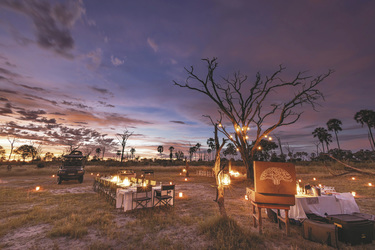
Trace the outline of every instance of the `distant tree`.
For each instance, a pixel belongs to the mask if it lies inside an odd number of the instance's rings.
[[[172,146],[169,147],[170,155],[170,159],[172,162],[173,156],[174,147]]]
[[[161,157],[164,149],[163,146],[159,145],[161,146],[158,146],[157,150],[160,154]]]
[[[134,159],[134,153],[136,152],[135,148],[132,147],[130,150],[131,155],[131,159]]]
[[[54,155],[54,154],[50,152],[46,152],[44,156],[44,161],[51,161]]]
[[[209,148],[207,149],[208,159],[209,160],[211,160],[211,157],[210,156],[212,152],[212,150],[213,149]]]
[[[295,77],[290,80],[286,80],[282,79],[281,75],[285,68],[281,66],[269,77],[262,78],[259,72],[257,75],[254,82],[249,83],[247,77],[238,72],[234,73],[232,78],[226,78],[220,77],[220,83],[214,75],[218,66],[217,59],[202,59],[207,65],[207,72],[204,76],[199,76],[194,69],[194,67],[184,68],[188,75],[186,80],[181,84],[174,81],[175,85],[192,90],[204,95],[217,106],[219,114],[219,118],[217,122],[219,126],[218,130],[238,148],[247,171],[248,178],[253,179],[253,156],[262,139],[278,128],[296,123],[302,115],[301,106],[305,105],[309,105],[314,108],[319,99],[323,98],[323,94],[319,90],[317,86],[333,72],[330,69],[326,74],[315,77],[307,76],[302,72],[297,73]],[[277,101],[273,99],[274,95],[278,90],[292,94],[285,98],[278,96]],[[249,140],[249,133],[250,127],[255,127],[255,131],[253,140]],[[227,129],[222,122],[223,119],[232,124]],[[235,130],[233,134],[232,127]]]
[[[199,143],[198,142],[195,146],[197,152],[198,150],[199,160],[201,160],[201,156],[200,151],[201,144]]]
[[[354,119],[355,119],[358,124],[359,122],[362,126],[365,124],[367,125],[369,133],[369,137],[371,146],[371,148],[375,149],[375,143],[371,128],[374,128],[375,126],[375,111],[371,110],[361,110],[355,114]]]
[[[327,123],[327,127],[329,131],[333,131],[335,132],[335,136],[337,141],[338,148],[340,151],[340,146],[338,136],[338,131],[342,131],[341,124],[342,126],[342,122],[340,120],[336,119],[330,119]]]
[[[131,135],[132,137],[133,132],[128,131],[128,129],[123,129],[125,130],[121,133],[123,134],[117,134],[116,137],[120,143],[121,145],[121,162],[123,162],[124,156],[124,151],[126,146],[127,140],[128,140]]]
[[[121,155],[121,150],[117,150],[116,153],[116,155],[119,159]]]
[[[34,151],[35,153],[36,149],[35,147],[31,145],[25,145],[27,144],[23,145],[22,145],[15,150],[15,153],[19,155],[20,155],[24,162],[27,158],[32,157]]]
[[[270,152],[278,147],[276,143],[275,142],[263,139],[259,144],[258,148],[257,146],[257,150],[254,154],[254,159],[256,160],[265,161],[269,161],[269,160],[271,156]]]
[[[176,159],[178,160],[182,160],[184,157],[184,153],[183,152],[179,150],[180,151],[175,152]]]
[[[226,148],[223,152],[224,156],[227,157],[225,156],[230,155],[234,156],[237,155],[237,151],[236,148],[233,143],[228,143]]]
[[[100,159],[101,147],[100,149],[99,147],[95,149],[96,157],[98,159]]]
[[[318,127],[312,132],[313,136],[318,138],[318,139],[322,145],[323,150],[323,154],[325,152],[324,147],[324,143],[326,143],[327,149],[327,153],[329,150],[328,148],[329,142],[332,142],[332,135],[328,133],[328,132],[325,128],[321,127]]]
[[[8,160],[9,163],[11,158],[11,157],[14,150],[14,145],[17,140],[16,137],[11,138],[9,137],[7,138],[10,144],[10,150]],[[8,169],[9,167],[11,165],[8,165]]]
[[[0,147],[0,161],[4,161],[5,159],[5,150],[1,145]]]
[[[216,147],[215,144],[215,140],[213,138],[209,138],[208,140],[207,138],[207,144],[208,146],[211,150],[212,153],[214,151]]]
[[[192,158],[194,154],[196,151],[196,147],[194,146],[189,148],[189,153],[190,161],[192,161]]]

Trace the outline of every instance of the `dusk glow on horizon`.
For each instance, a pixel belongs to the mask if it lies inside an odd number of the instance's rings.
[[[193,66],[197,73],[204,78],[206,66],[201,59],[217,57],[219,65],[216,77],[218,82],[238,71],[248,76],[248,84],[255,82],[257,71],[265,78],[277,70],[280,64],[287,68],[281,76],[290,80],[299,72],[307,71],[307,75],[315,76],[326,73],[330,68],[335,72],[320,84],[319,88],[326,97],[315,110],[308,106],[302,107],[304,111],[298,123],[278,128],[268,138],[277,144],[277,138],[281,138],[281,143],[294,151],[316,152],[316,140],[311,133],[318,127],[325,127],[328,120],[334,118],[342,120],[342,130],[338,133],[341,149],[356,151],[370,148],[367,129],[353,119],[355,113],[363,109],[375,110],[374,100],[375,86],[375,35],[372,30],[375,25],[375,1],[265,1],[135,1],[110,1],[106,2],[95,0],[49,1],[5,0],[0,2],[0,145],[8,152],[10,145],[8,138],[16,138],[15,148],[25,144],[42,145],[43,154],[49,152],[59,155],[71,145],[107,145],[106,156],[114,158],[120,147],[116,135],[127,129],[133,133],[126,145],[126,152],[135,147],[135,156],[153,158],[169,158],[169,147],[183,151],[186,157],[190,148],[200,142],[202,152],[207,150],[207,139],[214,136],[214,127],[204,115],[217,116],[217,107],[203,95],[174,85],[172,81],[185,82],[187,75],[184,69]],[[246,126],[246,140],[253,140],[257,130]],[[275,93],[272,102],[281,102],[283,96],[294,93]],[[337,148],[334,133],[330,132],[334,138],[329,148]],[[158,145],[165,147],[161,155],[157,150]],[[226,120],[219,126],[229,126]]]

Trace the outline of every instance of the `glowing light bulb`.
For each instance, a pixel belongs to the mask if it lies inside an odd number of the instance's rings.
[[[368,183],[368,187],[369,185],[371,188],[372,184],[373,183]]]
[[[314,176],[313,180],[316,181],[316,178]]]
[[[36,186],[35,190],[38,191],[40,190],[40,186]]]
[[[272,137],[267,138],[271,141],[272,141]]]
[[[353,177],[350,179],[354,180],[357,178]]]
[[[179,197],[182,198],[183,197],[183,193],[181,192],[179,192]]]
[[[355,197],[357,194],[355,191],[352,191],[351,194]]]
[[[298,180],[301,184],[302,180],[301,179]]]

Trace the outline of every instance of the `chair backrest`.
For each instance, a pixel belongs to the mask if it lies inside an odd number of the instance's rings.
[[[152,190],[152,186],[148,185],[147,186],[143,186],[137,187],[137,193],[151,192],[150,191]]]
[[[175,185],[162,185],[161,189],[164,190],[174,190],[175,189]]]

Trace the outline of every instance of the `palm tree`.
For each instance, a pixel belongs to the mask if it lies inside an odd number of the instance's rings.
[[[362,128],[365,123],[367,126],[369,131],[370,143],[372,148],[375,148],[375,143],[373,135],[371,129],[371,127],[375,127],[375,112],[372,110],[361,110],[355,114],[354,119],[355,119],[357,123],[361,123],[362,126]],[[371,143],[372,141],[372,145]]]
[[[172,146],[169,147],[170,153],[170,160],[172,160],[173,156],[174,147]]]
[[[160,154],[161,157],[162,155],[162,153],[164,149],[163,146],[159,145],[161,146],[158,146],[157,150]]]
[[[323,153],[325,152],[324,147],[324,142],[326,143],[327,151],[328,153],[329,149],[328,146],[330,141],[331,143],[332,141],[332,135],[328,133],[328,132],[325,128],[321,127],[317,127],[312,133],[314,137],[317,137],[320,142],[321,144],[322,142]]]
[[[338,138],[338,131],[342,131],[341,124],[342,126],[342,122],[340,120],[336,119],[330,119],[327,123],[327,127],[329,131],[334,131],[335,133],[336,138],[338,147],[339,151],[340,150],[340,146]]]
[[[199,158],[199,160],[201,160],[201,156],[200,151],[201,144],[199,143],[198,142],[195,146],[196,150],[198,150]]]

